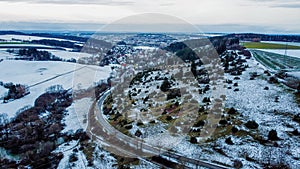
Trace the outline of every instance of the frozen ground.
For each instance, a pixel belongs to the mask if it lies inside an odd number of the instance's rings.
[[[135,46],[134,49],[138,49],[147,50],[155,50],[159,48],[155,47],[143,46]]]
[[[14,41],[18,40],[25,41],[40,40],[46,39],[49,40],[67,41],[71,41],[69,40],[54,38],[44,37],[36,36],[20,35],[0,35],[0,39],[2,39],[8,41]],[[72,41],[70,42],[74,42],[76,41]]]
[[[241,91],[237,92],[233,92],[232,90],[227,90],[227,98],[226,107],[235,107],[239,109],[246,114],[257,113],[264,113],[275,109],[282,112],[289,112],[295,114],[300,111],[299,107],[295,101],[294,95],[284,90],[285,88],[268,83],[266,77],[258,78],[254,80],[250,80],[250,72],[256,72],[260,75],[263,75],[265,68],[258,63],[253,57],[250,61],[249,59],[247,63],[250,67],[250,68],[240,76],[242,80],[237,80],[233,82],[238,82],[239,86],[237,88]],[[276,96],[280,96],[280,102],[274,102]],[[233,80],[234,76],[227,75],[229,79]],[[263,91],[264,87],[269,87],[269,90],[264,90]],[[259,119],[255,114],[254,118],[256,118]]]
[[[109,76],[110,71],[110,67],[89,66],[71,63],[63,62],[54,62],[48,61],[44,62],[32,61],[25,61],[5,60],[2,62],[0,62],[0,66],[2,69],[0,72],[0,81],[5,82],[3,83],[12,82],[15,84],[24,84],[29,86],[30,94],[20,99],[15,100],[6,104],[0,102],[0,113],[7,113],[9,117],[14,117],[17,111],[25,106],[32,106],[36,98],[45,92],[48,87],[55,85],[61,85],[65,89],[69,89],[73,87],[73,89],[86,89],[94,85],[100,80],[107,79]]]
[[[42,45],[38,44],[0,44],[0,46],[13,47],[17,46],[20,47],[38,47],[49,48],[53,48],[53,46]]]
[[[275,53],[283,55],[288,54],[286,55],[295,57],[300,58],[300,50],[287,50],[286,54],[285,51],[286,50],[276,49],[260,49],[258,50],[269,52]]]
[[[299,129],[299,125],[292,121],[292,116],[300,112],[299,106],[295,101],[293,93],[282,85],[268,84],[267,78],[263,71],[267,69],[252,58],[246,63],[251,67],[240,76],[241,80],[233,80],[234,76],[226,74],[226,78],[238,83],[237,87],[227,85],[233,88],[227,90],[226,108],[234,107],[239,113],[238,119],[244,123],[249,120],[254,120],[260,125],[256,134],[261,136],[266,139],[270,130],[275,128],[281,140],[277,141],[278,147],[274,147],[272,143],[265,145],[261,144],[250,136],[245,136],[241,137],[230,134],[209,143],[199,145],[191,144],[188,140],[184,140],[174,147],[175,150],[188,157],[196,159],[206,159],[210,161],[216,161],[231,165],[236,158],[243,162],[244,168],[262,168],[257,162],[271,158],[275,163],[281,160],[289,164],[291,168],[300,168],[300,149],[300,141],[299,137],[292,136],[288,133],[295,129]],[[24,84],[30,86],[30,94],[21,99],[15,100],[6,104],[0,103],[0,114],[7,113],[10,117],[14,117],[16,112],[21,108],[27,105],[32,105],[37,97],[43,93],[49,87],[55,85],[62,85],[64,89],[74,88],[75,89],[87,89],[102,79],[107,79],[110,73],[110,67],[103,67],[80,65],[72,63],[62,62],[36,62],[4,60],[12,55],[0,50],[0,58],[4,59],[0,64],[1,69],[0,74],[0,81]],[[67,109],[69,114],[65,118],[66,127],[63,132],[80,129],[86,127],[86,115],[91,104],[91,98],[84,98],[86,99],[77,100]],[[76,153],[78,158],[76,162],[72,164],[69,163],[69,157],[73,152],[73,148],[79,148],[76,141],[71,143],[62,145],[56,150],[64,152],[64,157],[59,164],[59,168],[86,168],[87,162],[85,155],[80,151]],[[97,147],[94,153],[97,158],[93,163],[99,168],[111,168],[116,163],[116,159],[106,152]],[[62,51],[51,51],[56,55],[65,59],[85,56],[85,54]],[[134,166],[134,168],[156,168],[158,167],[143,161],[139,166]],[[229,145],[225,143],[225,138],[229,136],[233,139],[234,145]],[[260,76],[254,80],[250,80],[250,73],[257,72]],[[0,86],[0,98],[7,90]],[[242,123],[239,128],[252,133]],[[160,140],[162,145],[170,142],[169,140]],[[216,151],[216,148],[221,149],[224,154]],[[279,97],[279,102],[275,102],[275,97]],[[299,72],[293,74],[300,77]],[[240,90],[236,92],[232,91],[236,88]],[[270,90],[263,90],[266,86]],[[299,50],[292,50],[297,52],[300,54]],[[255,162],[251,161],[253,158]]]
[[[4,49],[0,50],[0,60],[3,59],[3,60],[13,58],[15,58],[15,55],[13,54],[11,54],[7,52],[6,51],[5,49],[3,50]]]
[[[287,45],[285,44],[295,46],[300,46],[300,43],[294,42],[288,42],[274,41],[262,41],[260,42],[267,43],[280,44]]]
[[[68,51],[72,51],[74,49],[70,48],[66,48],[62,47],[51,46],[36,44],[0,44],[0,48],[5,50],[9,48],[13,48],[17,49],[19,48],[34,47],[39,49],[43,49],[46,50],[46,49],[50,50],[59,49]]]
[[[116,159],[109,153],[101,148],[99,145],[97,145],[94,152],[91,153],[93,153],[94,161],[93,160],[94,166],[88,167],[88,162],[84,153],[80,150],[79,151],[80,146],[78,142],[76,141],[73,141],[66,143],[59,146],[55,151],[56,152],[62,152],[64,155],[63,159],[59,162],[58,169],[75,168],[79,168],[94,169],[95,167],[98,169],[104,169],[113,168],[113,165],[117,163]],[[69,162],[70,157],[72,154],[76,154],[75,155],[78,159],[74,162]]]
[[[75,100],[71,106],[67,109],[68,113],[68,115],[64,118],[64,122],[66,125],[66,126],[62,132],[62,133],[70,131],[74,131],[74,132],[79,129],[86,129],[87,125],[87,113],[88,113],[93,102],[92,98],[82,98],[84,99],[76,100]]]
[[[234,76],[226,74],[226,78],[238,83],[237,87],[235,87],[231,84],[226,85],[233,88],[231,89],[227,89],[225,108],[229,108],[233,107],[239,111],[239,115],[235,118],[243,123],[245,123],[250,120],[255,120],[259,125],[258,130],[250,131],[244,124],[238,125],[238,128],[245,131],[261,137],[266,140],[268,139],[268,134],[270,130],[275,129],[277,132],[280,139],[276,142],[279,146],[274,146],[275,143],[270,141],[266,144],[262,144],[251,136],[249,135],[243,136],[231,134],[230,133],[218,138],[217,140],[206,143],[200,143],[199,145],[191,144],[188,140],[184,140],[179,144],[175,145],[174,150],[188,157],[196,159],[202,159],[210,161],[215,161],[232,166],[234,160],[240,160],[243,164],[243,168],[262,168],[261,164],[269,162],[275,165],[282,162],[291,168],[296,169],[300,167],[299,156],[300,158],[300,141],[299,137],[289,134],[295,129],[299,129],[299,124],[292,120],[294,114],[298,114],[300,111],[299,105],[296,103],[294,94],[282,85],[269,84],[264,73],[265,68],[253,58],[246,62],[250,67],[240,76],[241,80],[234,80]],[[257,72],[260,77],[258,77],[254,80],[250,80],[250,73]],[[225,144],[225,139],[231,137],[234,145]],[[279,95],[279,102],[275,102],[275,97]],[[240,90],[236,92],[232,91],[236,88]],[[265,86],[269,88],[269,90],[264,90]]]
[[[92,55],[90,54],[78,52],[73,52],[58,50],[48,50],[49,52],[58,57],[66,60],[71,59],[73,58],[77,60],[81,58],[88,57],[92,57]]]
[[[300,72],[288,72],[288,75],[290,75],[297,78],[298,79],[300,79]]]
[[[7,89],[2,86],[0,86],[0,99],[1,99],[6,96],[6,95],[8,91]]]
[[[227,95],[226,107],[235,107],[241,115],[240,119],[244,122],[250,120],[254,120],[259,124],[258,133],[256,134],[260,135],[265,139],[267,139],[268,133],[271,129],[275,129],[278,133],[278,135],[282,140],[277,142],[280,144],[280,148],[270,147],[258,143],[250,137],[245,137],[233,139],[237,144],[231,146],[227,145],[221,140],[217,141],[216,144],[224,149],[226,154],[232,157],[236,158],[245,156],[245,154],[259,162],[263,162],[263,159],[271,158],[270,160],[277,164],[281,160],[285,163],[289,164],[291,168],[299,168],[300,164],[296,159],[298,158],[300,152],[298,148],[299,146],[299,138],[292,136],[288,133],[299,127],[296,123],[292,121],[292,116],[300,112],[299,106],[296,102],[293,93],[286,90],[284,86],[270,84],[267,82],[267,78],[263,73],[265,69],[264,67],[259,65],[257,61],[252,58],[246,63],[249,64],[250,68],[240,76],[242,80],[234,80],[238,83],[238,87],[232,87],[233,89],[227,90]],[[256,72],[262,76],[255,79],[257,80],[250,80],[250,72]],[[291,153],[290,155],[284,154],[289,151],[296,151],[296,154]],[[227,78],[233,80],[234,76],[227,75]],[[233,92],[234,88],[239,88],[239,92]],[[275,102],[275,97],[279,97],[279,102]],[[246,168],[254,167],[249,164]],[[264,90],[265,86],[269,88],[269,90]],[[244,125],[240,127],[245,129]],[[247,163],[250,162],[243,160]]]

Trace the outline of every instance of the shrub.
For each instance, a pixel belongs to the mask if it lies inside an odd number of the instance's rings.
[[[232,142],[231,137],[227,137],[229,138],[226,138],[225,143],[229,145],[234,145],[233,140]]]
[[[275,130],[271,130],[268,135],[268,140],[275,141],[275,140],[279,140],[279,137],[277,135],[277,131]]]
[[[197,142],[197,141],[196,137],[191,137],[190,140],[191,143],[196,144]]]
[[[236,133],[240,130],[235,126],[233,126],[231,130],[233,134],[234,133]]]
[[[78,159],[77,155],[74,153],[72,153],[69,158],[69,162],[71,163],[77,161]]]
[[[162,90],[160,91],[166,92],[170,89],[171,85],[171,83],[166,79],[165,79],[162,84],[160,88]]]
[[[253,120],[252,121],[248,121],[245,125],[247,128],[252,129],[257,129],[259,125]]]
[[[224,125],[226,125],[228,123],[227,120],[221,120],[220,119],[219,124]]]
[[[228,114],[232,114],[231,115],[238,113],[237,112],[232,106],[228,112]]]

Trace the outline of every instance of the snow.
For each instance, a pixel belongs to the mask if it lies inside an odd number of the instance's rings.
[[[73,58],[77,60],[81,58],[88,57],[92,57],[93,55],[85,53],[77,52],[73,52],[58,50],[49,50],[47,51],[58,57],[63,59],[68,60]]]
[[[20,160],[20,156],[18,155],[14,155],[10,153],[5,149],[1,147],[0,148],[0,158],[3,159],[16,160],[14,161]]]
[[[97,146],[95,150],[95,156],[94,154],[95,159],[94,161],[94,165],[93,169],[95,167],[101,169],[113,168],[113,165],[117,163],[117,160],[108,152],[102,149],[101,147]]]
[[[14,41],[18,40],[25,41],[40,40],[45,40],[43,39],[52,40],[65,41],[71,41],[64,39],[55,38],[43,37],[36,36],[20,35],[0,35],[0,39],[2,39],[8,41]],[[72,41],[70,42],[75,42],[77,41]]]
[[[3,59],[3,60],[11,58],[15,58],[15,55],[10,53],[6,52],[6,50],[0,50],[0,60]]]
[[[52,114],[48,111],[45,112],[40,114],[39,117],[40,118],[42,119],[43,118],[50,116]]]
[[[15,84],[24,84],[29,86],[30,94],[24,97],[5,104],[0,102],[0,114],[7,113],[10,118],[15,116],[15,114],[19,109],[29,105],[33,106],[35,99],[45,92],[45,90],[51,86],[56,85],[61,85],[65,89],[69,89],[73,87],[73,89],[86,89],[93,86],[101,80],[108,78],[110,73],[110,67],[89,66],[72,63],[64,62],[57,62],[47,61],[43,62],[35,61],[25,61],[7,60],[2,61],[4,62],[0,62],[0,67],[3,69],[0,72],[0,81],[7,82],[12,82]],[[77,70],[74,72],[72,71]]]
[[[210,33],[212,34],[208,33],[202,33],[204,34],[199,34],[206,37],[211,37],[222,36],[224,34],[216,34]]]
[[[289,42],[275,41],[260,41],[263,43],[267,43],[280,44],[287,45],[285,44],[295,46],[300,46],[300,43],[298,42]]]
[[[165,132],[163,133],[159,133],[155,136],[151,135],[153,136],[144,139],[144,141],[150,145],[156,146],[158,147],[162,147],[164,149],[171,149],[175,145],[182,141],[183,137],[175,137],[170,135],[169,133]]]
[[[293,92],[288,92],[284,86],[280,85],[269,84],[265,75],[258,77],[254,80],[250,80],[250,72],[256,72],[260,75],[264,73],[265,68],[255,60],[253,58],[247,61],[247,63],[250,67],[240,76],[241,80],[233,80],[234,76],[226,74],[226,78],[234,81],[233,83],[238,82],[238,88],[241,90],[237,92],[232,91],[236,88],[230,84],[226,85],[234,88],[227,91],[225,108],[235,107],[241,115],[238,118],[244,123],[249,120],[255,120],[259,125],[257,133],[267,140],[269,130],[275,129],[282,140],[277,141],[279,147],[270,146],[262,144],[252,138],[250,135],[238,137],[232,135],[228,135],[217,139],[216,141],[201,143],[198,145],[192,144],[185,140],[176,145],[173,150],[184,155],[184,156],[195,159],[203,159],[209,161],[218,161],[232,166],[235,159],[240,160],[243,164],[243,168],[262,168],[261,164],[270,161],[273,165],[281,161],[288,165],[291,168],[299,168],[300,166],[298,159],[300,151],[299,146],[299,138],[291,136],[289,133],[299,126],[296,122],[293,122],[291,118],[295,114],[299,113],[300,109],[294,98]],[[230,136],[235,145],[229,145],[225,143],[225,139]],[[242,130],[249,131],[242,123],[239,127]],[[245,155],[255,160],[255,162],[250,161],[245,159]],[[275,96],[279,96],[280,98],[278,103],[274,102]],[[216,151],[216,148],[224,152],[226,156]],[[265,86],[269,86],[269,90],[263,90]],[[275,109],[278,113],[274,113]]]
[[[140,160],[139,165],[134,166],[130,166],[131,168],[136,169],[155,169],[159,168],[159,166],[150,162],[149,162],[145,160]]]
[[[149,129],[152,131],[145,134],[145,142],[150,144],[171,147],[176,151],[187,157],[197,159],[205,159],[209,161],[218,161],[231,166],[234,159],[238,159],[242,161],[244,168],[262,168],[258,163],[245,160],[245,155],[257,161],[267,160],[266,156],[270,158],[282,159],[289,164],[291,168],[296,168],[300,166],[295,159],[300,157],[300,141],[298,137],[293,137],[287,134],[299,125],[291,120],[292,116],[300,112],[300,108],[296,102],[293,93],[288,91],[284,87],[277,85],[269,84],[264,75],[253,80],[249,80],[251,72],[256,72],[260,75],[267,69],[252,58],[246,62],[250,67],[240,76],[241,80],[233,80],[234,76],[226,74],[226,78],[238,83],[239,92],[233,92],[235,87],[229,84],[233,89],[227,90],[226,108],[234,107],[242,116],[238,117],[243,123],[248,120],[255,120],[259,125],[258,131],[265,139],[271,129],[276,129],[279,137],[284,140],[277,141],[281,147],[271,147],[260,144],[250,136],[240,137],[231,136],[235,145],[227,145],[224,138],[219,138],[215,141],[198,145],[191,144],[188,140],[164,134],[157,134],[151,133],[162,129],[162,125],[155,128],[148,128],[140,129],[143,133]],[[1,70],[0,73],[0,81],[24,84],[30,86],[30,94],[20,99],[10,102],[6,104],[0,103],[0,114],[7,113],[10,118],[15,116],[15,113],[21,108],[28,105],[32,106],[35,100],[39,95],[43,94],[48,87],[59,84],[65,89],[73,88],[75,90],[86,89],[96,84],[101,80],[107,79],[111,71],[109,67],[90,66],[64,62],[45,62],[5,60],[0,63]],[[67,125],[62,132],[75,131],[82,128],[85,129],[87,126],[86,120],[89,107],[92,103],[92,98],[84,98],[79,100],[75,100],[73,104],[66,109],[68,113],[62,121]],[[77,154],[78,160],[72,164],[69,163],[69,157],[73,152],[74,148],[79,148],[77,141],[71,141],[68,145],[64,144],[59,146],[56,151],[64,153],[64,157],[60,162],[58,168],[71,168],[71,164],[75,168],[86,168],[87,162],[84,154],[80,150]],[[116,159],[109,153],[97,147],[94,153],[95,157],[94,163],[97,168],[110,168],[116,163]],[[50,52],[59,57],[66,59],[86,57],[90,57],[91,55],[82,53],[52,50]],[[135,168],[156,168],[158,167],[145,161],[141,161],[140,165],[132,167]],[[140,97],[144,97],[144,90],[154,90],[157,82],[147,89],[143,86],[138,86],[137,89],[143,89]],[[300,50],[288,50],[287,54],[291,56],[294,52],[300,59]],[[0,51],[0,59],[13,56],[4,51]],[[8,91],[0,85],[0,98]],[[271,52],[284,54],[284,50],[262,50]],[[213,149],[219,147],[227,156],[222,155]],[[138,128],[135,124],[130,132],[133,135]],[[290,74],[300,78],[300,72],[291,72]],[[250,131],[241,124],[238,128],[248,131]],[[274,101],[276,96],[279,96],[279,102]],[[270,90],[262,90],[267,86]],[[40,116],[47,116],[47,112]],[[279,114],[273,113],[275,109]],[[17,39],[16,35],[12,36]]]
[[[86,123],[87,117],[87,113],[89,112],[90,106],[91,106],[93,102],[92,98],[82,98],[84,99],[76,100],[75,100],[71,106],[67,108],[68,114],[66,115],[64,119],[64,124],[65,122],[66,126],[62,132],[63,133],[65,132],[72,131],[74,132],[79,129],[86,129],[87,125],[87,121]]]
[[[275,53],[283,55],[285,55],[285,50],[277,49],[259,49],[259,50],[267,52]],[[287,50],[286,54],[289,56],[291,56],[295,57],[300,58],[300,50]]]
[[[64,155],[63,159],[60,162],[57,168],[59,169],[72,168],[85,168],[92,169],[96,167],[100,169],[105,169],[114,167],[112,166],[117,163],[115,158],[109,153],[98,146],[96,147],[94,153],[93,151],[94,159],[94,166],[88,167],[87,168],[88,161],[87,163],[86,157],[83,152],[79,150],[78,152],[75,153],[78,159],[78,160],[72,163],[69,162],[69,159],[70,155],[74,153],[73,150],[75,149],[79,149],[79,146],[77,141],[72,141],[67,144],[60,145],[55,151],[56,152],[62,152]]]
[[[271,147],[260,144],[250,136],[239,138],[233,138],[235,145],[226,145],[222,139],[219,139],[216,143],[229,157],[238,158],[244,158],[245,154],[259,162],[267,162],[263,159],[272,158],[271,161],[278,160],[282,160],[292,168],[299,168],[299,165],[293,156],[296,156],[285,152],[295,150],[296,147],[299,147],[299,139],[295,137],[290,136],[289,132],[293,131],[294,128],[297,128],[298,124],[292,121],[292,116],[300,112],[300,108],[296,102],[293,93],[286,90],[285,86],[270,84],[267,81],[267,77],[263,73],[265,68],[252,58],[253,59],[247,60],[247,64],[251,67],[240,76],[241,80],[234,80],[234,83],[238,81],[238,88],[241,89],[237,92],[233,92],[233,89],[227,90],[226,107],[234,107],[242,115],[241,119],[244,123],[249,120],[254,120],[259,124],[258,133],[265,139],[267,139],[269,131],[273,129],[277,130],[278,136],[282,140],[277,142],[281,148]],[[262,77],[258,77],[254,80],[249,80],[250,76],[249,72],[256,72]],[[248,162],[243,160],[244,166],[246,168],[254,168],[255,163]],[[235,76],[225,75],[229,79],[233,79]],[[279,102],[275,102],[275,97],[279,95]],[[245,131],[249,131],[246,127],[241,126]],[[269,90],[263,90],[265,86],[269,87]]]
[[[0,86],[0,99],[1,99],[7,95],[8,89],[7,89],[2,86]]]
[[[1,49],[14,48],[21,48],[32,47],[44,49],[60,49],[68,51],[72,51],[74,49],[70,48],[66,48],[62,47],[51,46],[36,44],[0,44]]]
[[[147,50],[154,50],[159,48],[156,47],[142,46],[135,46],[134,49],[138,49]]]
[[[68,114],[64,117],[63,121],[66,125],[64,129],[63,131],[62,129],[62,133],[65,133],[70,131],[74,132],[77,131],[77,130],[82,128],[82,125],[81,127],[80,122],[77,115],[75,111],[74,105],[72,104],[71,106],[67,108],[67,110]]]
[[[94,56],[91,54],[79,52],[72,52],[67,49],[66,51],[62,50],[55,50],[49,49],[51,50],[46,50],[56,56],[65,60],[68,60],[73,58],[77,60],[81,58],[92,57]],[[3,50],[0,50],[0,59],[4,59],[5,60],[14,58],[17,56],[14,54],[8,53],[5,49],[1,49]],[[37,45],[33,44],[30,45],[28,44],[22,44],[20,45],[7,45],[10,46],[28,46],[41,47],[45,47],[47,48],[52,46]],[[41,49],[42,52],[45,49]],[[6,44],[5,46],[7,46]]]
[[[57,168],[59,169],[70,168],[71,168],[69,160],[70,155],[74,152],[72,150],[76,148],[78,144],[78,142],[76,141],[72,141],[67,144],[60,145],[54,152],[63,152],[64,155],[59,164]],[[76,165],[83,165],[80,167],[85,168],[84,164],[78,162],[83,162],[81,161],[83,160],[79,159],[78,158],[77,163],[80,163]],[[78,154],[77,157],[79,157]]]
[[[38,47],[49,48],[53,48],[53,46],[42,45],[38,44],[0,44],[0,46],[11,47]]]
[[[192,144],[189,142],[185,140],[174,146],[173,150],[182,154],[186,157],[193,159],[202,160],[209,162],[214,161],[218,161],[224,164],[231,165],[232,165],[231,159],[228,157],[223,156],[217,153],[209,147],[211,147],[212,146],[208,144],[198,145]]]
[[[297,78],[300,79],[300,72],[288,72],[287,74],[289,75]]]
[[[235,107],[247,115],[252,114],[254,119],[260,120],[258,114],[262,113],[266,113],[269,111],[276,110],[282,112],[289,112],[293,114],[299,113],[300,109],[294,99],[293,95],[285,91],[281,87],[269,84],[266,80],[258,78],[254,80],[250,80],[250,72],[256,72],[262,75],[265,69],[257,65],[258,62],[253,59],[248,60],[247,64],[251,67],[239,77],[242,79],[234,82],[238,82],[239,86],[237,87],[241,91],[237,92],[233,92],[234,86],[232,90],[227,90],[227,98],[226,107]],[[279,103],[274,102],[276,96],[280,96]],[[227,75],[228,78],[232,80],[234,76]],[[265,86],[269,86],[269,90],[263,90]]]

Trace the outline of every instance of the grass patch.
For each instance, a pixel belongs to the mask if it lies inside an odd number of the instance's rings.
[[[247,48],[254,49],[300,49],[300,46],[287,45],[283,44],[276,44],[270,43],[254,42],[243,42],[245,43],[241,43],[241,45]]]
[[[85,155],[89,165],[92,165],[94,160],[94,153],[96,146],[96,144],[95,143],[91,143],[86,141],[82,142],[81,143],[81,147],[82,151]]]
[[[140,164],[140,160],[136,158],[123,157],[115,154],[112,155],[117,159],[118,165],[117,163],[118,167],[116,168],[130,168],[130,166],[136,166]]]

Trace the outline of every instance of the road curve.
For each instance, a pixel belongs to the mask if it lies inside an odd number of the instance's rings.
[[[192,164],[197,166],[201,166],[214,169],[225,169],[229,168],[221,165],[199,160],[188,158],[180,154],[167,152],[167,150],[161,148],[155,147],[144,142],[142,139],[130,137],[122,133],[118,130],[111,126],[109,122],[103,117],[102,107],[106,98],[110,93],[110,89],[109,91],[104,92],[98,100],[95,100],[89,111],[87,132],[91,137],[94,140],[102,143],[107,150],[115,154],[127,157],[143,159],[155,156],[159,156],[164,153],[165,153],[170,157],[176,161],[178,161],[178,164],[182,163],[186,164],[187,163]],[[186,169],[190,167],[185,166]]]

